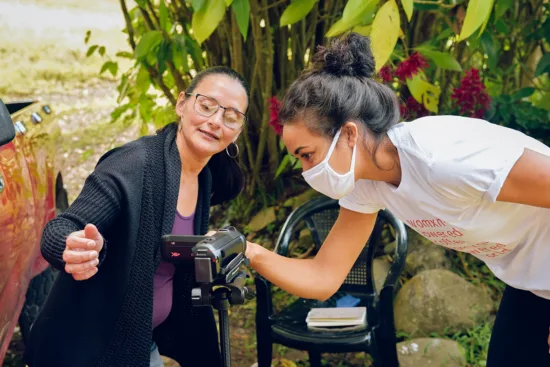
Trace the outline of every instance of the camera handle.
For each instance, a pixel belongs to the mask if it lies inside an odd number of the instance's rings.
[[[231,305],[238,304],[244,304],[245,299],[250,299],[254,297],[253,291],[252,293],[244,286],[246,278],[246,273],[243,269],[234,279],[231,283],[216,286],[211,284],[203,284],[198,288],[192,289],[192,302],[194,306],[212,306],[218,311],[220,328],[220,339],[222,363],[223,367],[231,367],[230,350],[229,319],[228,312]]]

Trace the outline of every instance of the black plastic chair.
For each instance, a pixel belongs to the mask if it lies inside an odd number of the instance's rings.
[[[256,322],[258,367],[271,367],[272,355],[272,345],[275,343],[295,349],[308,351],[311,367],[321,366],[321,353],[365,352],[371,355],[376,367],[394,367],[398,366],[393,308],[394,290],[404,266],[407,253],[407,233],[403,223],[386,210],[381,210],[379,214],[371,236],[344,282],[336,294],[324,302],[308,299],[299,299],[276,314],[273,311],[271,283],[259,275],[255,276],[256,292]],[[299,224],[304,222],[311,232],[314,244],[319,249],[333,225],[339,213],[339,205],[337,201],[323,196],[307,202],[293,211],[286,221],[279,236],[275,250],[279,255],[287,256],[289,244],[295,235]],[[365,306],[367,310],[367,325],[363,330],[331,331],[309,331],[305,320],[310,309],[314,307],[335,307],[337,299],[345,294],[349,294],[361,300],[358,306]],[[376,247],[380,242],[382,230],[385,223],[393,228],[396,238],[396,244],[391,267],[380,293],[376,292],[372,274],[372,266]],[[341,250],[345,251],[344,243]]]

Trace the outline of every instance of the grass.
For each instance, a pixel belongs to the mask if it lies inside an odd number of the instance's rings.
[[[86,57],[88,46],[84,42],[86,31],[93,28],[90,43],[104,45],[106,49],[106,56],[113,55],[118,51],[130,49],[121,30],[124,25],[123,17],[116,9],[117,2],[106,0],[94,1],[93,5],[89,2],[73,0],[62,1],[58,0],[48,0],[40,2],[25,0],[16,3],[0,0],[0,14],[10,14],[9,18],[3,16],[0,28],[0,69],[2,73],[0,80],[0,96],[9,96],[14,99],[29,95],[37,96],[49,93],[69,93],[75,89],[106,80],[113,81],[113,77],[108,72],[99,77],[98,73],[106,59],[96,54],[91,57]],[[122,67],[128,65],[128,60]]]

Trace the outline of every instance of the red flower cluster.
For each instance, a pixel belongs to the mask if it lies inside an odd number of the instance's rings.
[[[471,117],[482,118],[485,112],[490,106],[490,98],[479,76],[479,70],[473,68],[468,71],[462,79],[458,88],[453,89],[453,94],[451,95],[451,99],[456,100],[460,108],[460,114]]]
[[[276,96],[272,96],[269,101],[270,103],[269,109],[270,111],[269,123],[272,127],[277,135],[281,135],[282,133],[283,127],[280,121],[279,116],[279,111],[281,107],[281,103],[277,98]]]
[[[385,65],[387,66],[382,67],[379,72],[379,75],[384,83],[387,83],[392,81],[393,79],[392,72],[391,74],[391,69],[389,65]]]
[[[429,115],[429,111],[424,107],[424,105],[418,102],[411,96],[406,99],[405,104],[400,104],[400,113],[404,120],[408,119],[411,120]]]
[[[394,73],[401,81],[405,81],[408,78],[410,78],[415,75],[421,70],[425,69],[429,66],[426,59],[416,51],[405,60],[400,63]]]

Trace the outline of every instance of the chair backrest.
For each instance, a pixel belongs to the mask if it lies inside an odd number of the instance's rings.
[[[292,212],[282,228],[275,250],[279,254],[286,256],[290,242],[297,237],[297,232],[303,222],[310,231],[316,250],[320,249],[338,216],[340,208],[338,201],[322,196],[304,203]],[[380,242],[383,227],[387,225],[393,226],[395,230],[402,238],[405,226],[387,211],[383,210],[379,212],[376,224],[368,241],[352,267],[339,291],[372,294],[376,293],[372,279],[372,267],[375,251]],[[406,253],[406,241],[404,247],[402,243],[406,238],[406,233],[396,248],[396,256],[403,264],[398,264],[397,269],[393,269],[393,278],[386,281],[396,282],[399,274],[402,270]],[[346,251],[345,244],[342,244],[342,251]],[[349,229],[353,231],[362,229]],[[388,279],[392,272],[391,270]]]

